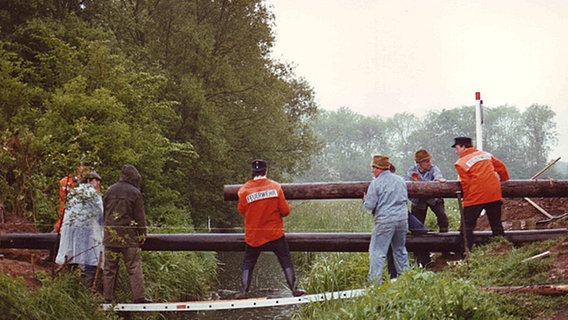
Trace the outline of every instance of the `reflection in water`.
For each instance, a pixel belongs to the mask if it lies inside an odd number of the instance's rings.
[[[263,252],[260,256],[253,272],[253,277],[249,292],[249,297],[292,297],[291,292],[288,287],[282,270],[275,255],[271,252]],[[187,312],[171,313],[166,317],[169,319],[196,319],[219,320],[248,319],[291,319],[293,314],[298,306],[294,305],[288,306],[254,308],[227,310],[196,312]],[[232,299],[235,294],[239,292],[243,252],[218,252],[218,258],[222,264],[219,273],[219,280],[218,291],[221,299]],[[298,279],[300,275],[298,271],[299,267],[295,266]]]

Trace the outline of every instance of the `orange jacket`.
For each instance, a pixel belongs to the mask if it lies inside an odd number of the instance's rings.
[[[59,233],[61,228],[61,225],[63,220],[66,203],[67,195],[71,189],[75,187],[74,176],[71,174],[62,178],[59,182],[59,218],[54,225],[54,229]]]
[[[281,238],[284,234],[283,217],[287,216],[290,212],[290,207],[286,200],[280,184],[267,178],[248,180],[238,191],[238,203],[237,208],[240,213],[244,215],[245,239],[246,243],[251,246],[256,247],[260,246],[268,242]]]
[[[458,160],[454,165],[460,178],[464,196],[464,206],[470,206],[498,201],[502,199],[501,185],[500,181],[504,181],[509,180],[508,172],[504,163],[487,152],[481,151],[472,147],[466,149],[460,156]]]
[[[59,182],[59,218],[54,225],[54,229],[60,234],[61,226],[63,221],[66,204],[67,197],[68,193],[76,186],[75,180],[77,179],[71,174],[69,174],[61,179]],[[97,185],[96,189],[100,192],[100,185]]]

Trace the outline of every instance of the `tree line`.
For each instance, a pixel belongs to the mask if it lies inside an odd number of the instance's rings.
[[[370,165],[373,154],[388,155],[400,175],[405,175],[408,168],[415,164],[414,152],[423,147],[433,155],[432,162],[439,166],[446,178],[454,180],[457,178],[453,164],[458,159],[451,147],[456,136],[470,136],[476,144],[475,106],[464,106],[455,108],[428,112],[422,119],[411,113],[398,113],[391,117],[365,116],[356,113],[345,107],[332,111],[319,110],[318,115],[313,123],[313,128],[324,147],[312,160],[313,167],[297,179],[302,182],[315,181],[364,181],[370,178]],[[557,141],[555,114],[548,105],[533,104],[521,113],[517,108],[506,105],[492,108],[484,108],[483,139],[484,149],[505,162],[512,179],[528,179],[547,165],[550,154]],[[559,163],[543,175],[558,178],[566,178],[568,174],[565,164]]]

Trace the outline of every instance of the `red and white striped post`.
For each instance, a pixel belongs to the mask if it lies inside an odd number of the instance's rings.
[[[476,102],[476,107],[475,111],[476,115],[476,146],[478,150],[483,150],[482,126],[483,122],[482,113],[482,109],[483,101],[482,101],[480,96],[480,92],[476,92],[475,94]]]

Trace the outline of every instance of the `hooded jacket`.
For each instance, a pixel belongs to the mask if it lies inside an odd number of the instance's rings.
[[[106,193],[103,200],[104,204],[104,238],[103,243],[105,247],[115,248],[138,247],[144,242],[147,230],[146,229],[145,214],[143,198],[140,187],[142,177],[134,166],[130,165],[123,165],[122,172],[119,181],[111,186]]]

